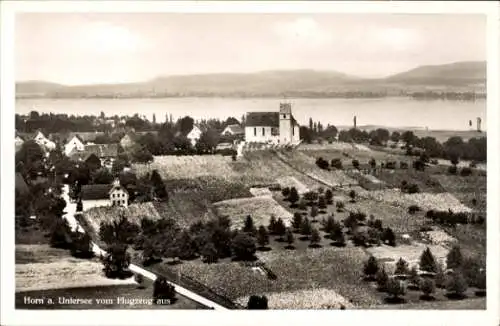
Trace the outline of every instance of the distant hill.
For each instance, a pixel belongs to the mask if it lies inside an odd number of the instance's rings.
[[[161,77],[145,82],[138,83],[66,86],[44,82],[20,82],[16,84],[16,97],[29,97],[33,96],[73,98],[84,97],[149,97],[192,96],[249,97],[280,97],[285,95],[295,97],[373,97],[391,95],[404,95],[409,92],[428,90],[464,91],[485,92],[486,76],[486,62],[461,62],[457,63],[435,66],[423,66],[385,78],[369,79],[352,76],[334,71],[302,70],[285,70],[265,71],[253,73],[225,73],[169,76]]]
[[[465,86],[472,85],[485,84],[486,80],[486,62],[458,62],[444,65],[435,65],[423,66],[385,78],[385,82],[394,82],[409,85],[419,84],[424,85],[460,85]]]

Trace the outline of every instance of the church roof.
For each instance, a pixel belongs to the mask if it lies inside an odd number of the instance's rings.
[[[279,112],[248,112],[247,115],[245,125],[248,127],[275,127],[279,128]],[[298,125],[296,121],[292,114],[291,120],[293,125]]]

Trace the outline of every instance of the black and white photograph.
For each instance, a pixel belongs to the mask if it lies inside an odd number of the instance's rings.
[[[31,311],[72,312],[79,310],[162,311],[168,324],[168,314],[177,311],[281,310],[374,311],[401,310],[491,311],[490,296],[498,296],[497,270],[498,240],[498,170],[498,160],[490,162],[490,151],[498,151],[497,113],[490,115],[490,97],[499,97],[491,87],[490,63],[487,12],[357,12],[269,10],[261,2],[261,10],[219,11],[175,10],[99,11],[24,10],[11,15],[11,49],[12,64],[10,93],[2,92],[2,98],[13,94],[9,107],[2,105],[2,129],[9,124],[9,133],[2,132],[2,218],[9,220],[10,243],[2,240],[2,252],[12,252],[13,292],[7,294],[17,315]],[[496,252],[486,250],[490,241]]]

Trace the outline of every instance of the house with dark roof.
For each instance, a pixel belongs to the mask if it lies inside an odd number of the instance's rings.
[[[298,144],[300,141],[300,127],[295,118],[293,117],[290,103],[280,103],[280,107],[279,111],[269,112],[250,112],[246,114],[245,133],[245,142],[250,143],[254,142],[259,143],[284,144]]]
[[[229,125],[222,131],[221,135],[224,136],[234,136],[243,135],[245,134],[245,130],[238,124],[231,124],[233,125]]]
[[[128,203],[129,197],[128,191],[121,185],[117,178],[112,184],[101,184],[83,185],[81,189],[80,197],[82,202],[82,207],[84,211],[94,207],[115,206],[128,207]]]

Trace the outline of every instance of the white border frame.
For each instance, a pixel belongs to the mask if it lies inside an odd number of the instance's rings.
[[[1,229],[1,297],[2,325],[32,325],[36,324],[59,325],[121,324],[134,325],[200,325],[205,324],[226,325],[249,325],[264,324],[305,325],[313,320],[330,321],[340,325],[355,324],[446,325],[499,325],[499,262],[498,258],[500,219],[498,203],[499,169],[499,121],[499,51],[498,47],[499,15],[498,3],[494,1],[462,2],[451,1],[387,2],[370,1],[318,2],[254,2],[137,1],[1,1],[1,140]],[[14,145],[11,139],[14,134],[13,117],[15,109],[14,94],[14,17],[16,12],[190,12],[219,13],[223,12],[318,13],[441,13],[446,14],[471,13],[487,15],[487,43],[488,51],[487,66],[488,168],[487,193],[488,205],[488,259],[488,294],[486,311],[418,311],[414,310],[392,311],[357,310],[334,311],[265,311],[261,312],[237,311],[222,313],[214,311],[123,311],[118,310],[104,311],[89,310],[79,311],[42,311],[14,310],[15,279],[14,274],[14,204],[14,193],[11,187],[14,183]]]

